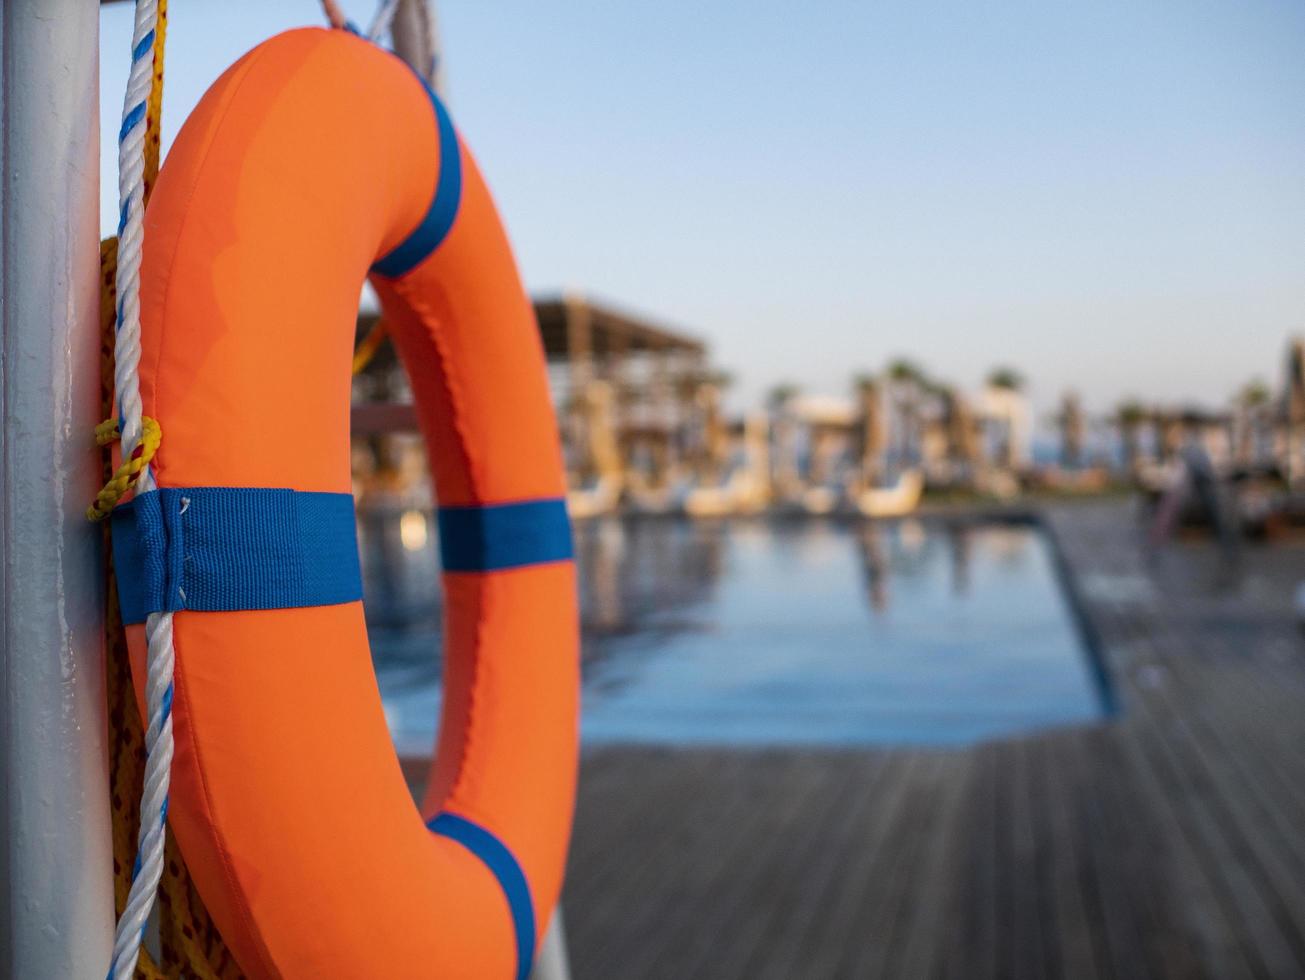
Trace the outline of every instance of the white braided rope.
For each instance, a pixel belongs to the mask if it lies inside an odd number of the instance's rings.
[[[157,22],[157,0],[136,0],[131,67],[125,96],[119,151],[120,226],[116,282],[118,313],[115,343],[115,388],[118,401],[123,458],[129,457],[141,440],[142,414],[138,370],[141,349],[140,288],[144,207],[144,156],[147,106],[153,75],[153,47]],[[173,749],[172,703],[174,658],[172,612],[151,613],[146,622],[147,652],[146,698],[148,721],[145,737],[146,757],[136,864],[127,903],[117,926],[109,979],[128,980],[133,976],[141,944],[163,869],[167,805]],[[148,465],[139,478],[136,493],[144,493],[155,487]]]
[[[133,58],[124,100],[123,120],[119,149],[119,191],[120,213],[118,261],[116,275],[118,314],[115,354],[115,387],[120,407],[122,451],[128,457],[141,438],[141,408],[138,374],[140,351],[140,320],[139,279],[143,238],[144,154],[146,131],[146,110],[153,74],[153,41],[157,18],[157,0],[137,0],[132,45]],[[143,492],[153,485],[147,468],[140,478],[140,487]]]

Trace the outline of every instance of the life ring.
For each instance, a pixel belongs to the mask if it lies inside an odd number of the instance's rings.
[[[159,490],[141,494],[113,514],[115,560],[126,622],[140,624],[151,610],[174,610],[176,744],[169,820],[197,886],[243,972],[253,977],[525,977],[559,895],[571,822],[577,761],[578,641],[574,574],[560,450],[536,323],[489,193],[435,94],[397,58],[347,31],[306,29],[279,35],[251,51],[214,83],[177,136],[148,207],[143,261],[141,386],[145,413],[161,422],[164,437],[153,466]],[[359,292],[369,274],[412,384],[437,488],[445,596],[444,697],[437,754],[423,806],[414,808],[390,741],[365,636],[350,480],[350,366]],[[138,697],[145,677],[143,626],[129,628]]]

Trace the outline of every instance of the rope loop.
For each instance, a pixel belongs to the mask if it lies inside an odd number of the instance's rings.
[[[120,465],[87,509],[86,516],[90,521],[103,521],[127,493],[131,491],[156,454],[162,439],[161,427],[155,419],[146,416],[142,418],[142,438],[130,457]],[[97,425],[95,430],[96,444],[104,447],[120,439],[119,421],[114,417]]]

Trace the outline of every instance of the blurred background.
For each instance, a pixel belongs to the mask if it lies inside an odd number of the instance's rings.
[[[582,589],[585,755],[567,904],[573,972],[580,977],[1305,977],[1305,646],[1300,629],[1305,577],[1305,6],[1264,2],[1001,4],[481,4],[446,0],[437,5],[443,96],[496,196],[534,302],[564,448]],[[415,785],[432,750],[440,699],[441,598],[434,495],[402,365],[378,334],[374,296],[362,294],[357,334],[369,357],[354,383],[354,475],[373,659],[395,742]],[[321,21],[316,3],[176,4],[163,113],[164,150],[206,87],[243,51],[280,30]],[[130,7],[103,10],[102,118],[116,117],[130,41]],[[114,133],[104,127],[103,187],[116,184]],[[102,228],[113,233],[117,205],[104,194]],[[354,0],[344,10],[364,24],[373,8]]]

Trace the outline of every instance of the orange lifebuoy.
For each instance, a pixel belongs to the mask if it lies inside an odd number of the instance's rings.
[[[572,811],[577,762],[578,648],[575,588],[561,458],[537,327],[489,193],[433,92],[397,58],[346,31],[307,29],[282,34],[252,50],[213,84],[175,140],[148,208],[142,281],[141,387],[145,410],[166,433],[153,465],[158,488],[114,512],[115,551],[127,621],[139,623],[150,610],[174,609],[176,746],[169,817],[197,885],[244,972],[255,977],[525,977],[560,891]],[[437,488],[446,598],[444,699],[436,760],[423,806],[413,807],[392,748],[368,652],[350,494],[350,367],[358,293],[369,274],[412,382]],[[139,624],[130,629],[137,690],[144,682],[144,639]]]

